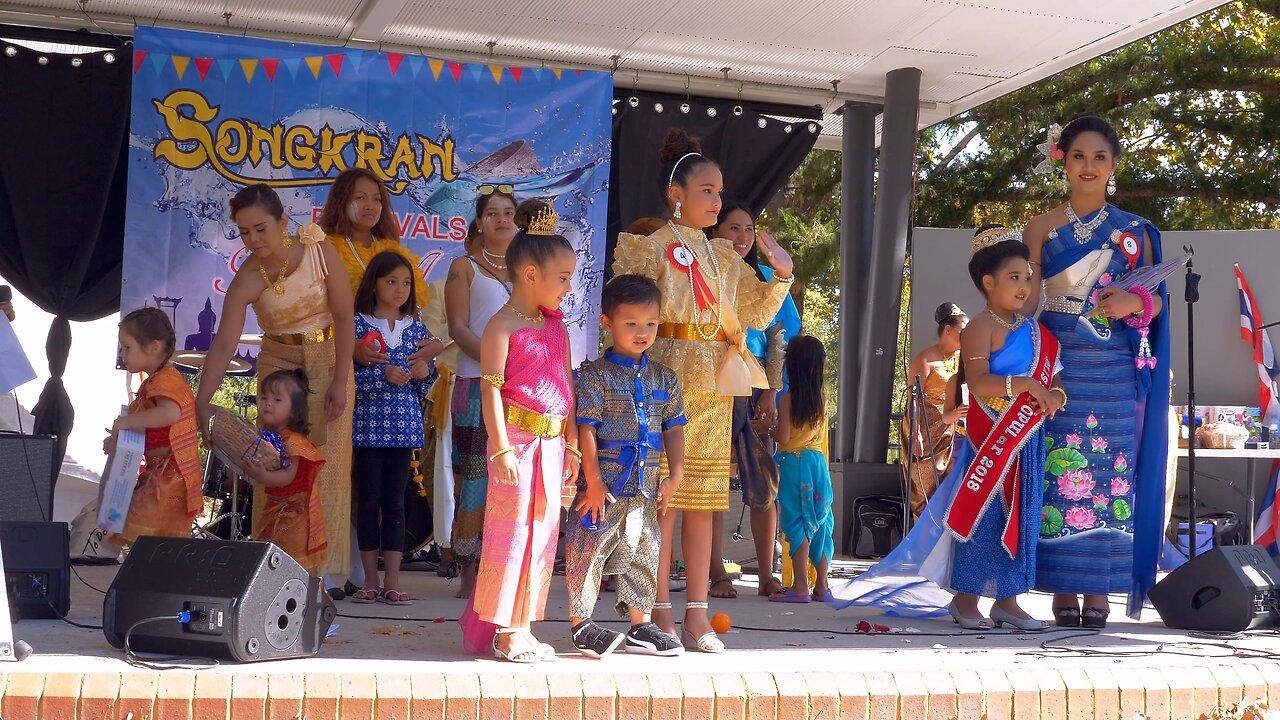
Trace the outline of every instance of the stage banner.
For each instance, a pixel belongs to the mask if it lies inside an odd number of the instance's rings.
[[[367,167],[388,183],[404,243],[422,258],[420,270],[428,281],[443,278],[452,259],[461,254],[478,191],[510,185],[518,198],[554,199],[562,232],[577,248],[578,264],[572,292],[564,302],[576,362],[596,355],[610,157],[612,78],[608,73],[456,62],[425,56],[279,42],[140,26],[135,33],[127,217],[121,312],[156,305],[172,315],[180,350],[203,351],[209,348],[230,279],[248,255],[228,214],[227,201],[243,186],[264,181],[280,193],[293,229],[318,217],[334,177],[345,168]],[[239,355],[252,361],[258,349],[243,344]],[[258,331],[251,312],[245,333]]]

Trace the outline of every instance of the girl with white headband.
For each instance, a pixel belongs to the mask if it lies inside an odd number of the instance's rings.
[[[684,641],[697,651],[719,653],[725,649],[706,617],[712,512],[728,510],[733,397],[750,395],[753,387],[768,388],[765,372],[747,349],[744,326],[764,330],[772,321],[792,285],[793,259],[766,233],[760,234],[760,248],[775,271],[772,282],[762,282],[726,239],[708,239],[701,229],[716,225],[724,176],[716,163],[702,154],[698,142],[681,129],[670,129],[665,136],[659,159],[664,164],[663,189],[670,215],[667,223],[647,237],[620,233],[613,270],[617,274],[639,274],[656,280],[663,294],[657,338],[649,356],[680,373],[688,421],[684,478],[670,506],[683,512],[682,546],[688,579],[688,594],[683,625]],[[660,582],[652,620],[673,636],[675,627],[668,588]],[[657,577],[670,577],[670,543],[674,535],[675,514],[670,512],[660,519],[664,549]]]

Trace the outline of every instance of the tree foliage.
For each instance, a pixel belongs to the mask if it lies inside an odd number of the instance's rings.
[[[933,227],[974,227],[991,221],[1016,226],[1064,199],[1063,190],[1051,177],[1032,175],[1047,128],[1085,110],[1104,116],[1118,129],[1124,150],[1112,202],[1169,230],[1280,228],[1280,24],[1280,0],[1239,0],[973,109],[923,131],[919,139],[915,225]],[[809,332],[823,340],[829,352],[828,396],[835,398],[835,368],[838,361],[840,154],[814,150],[797,171],[763,222],[795,256],[797,281],[792,291]],[[902,346],[907,336],[910,285],[908,272],[900,325]],[[904,379],[897,378],[897,399]]]
[[[1051,123],[1063,124],[1078,111],[1099,113],[1117,128],[1125,151],[1117,175],[1118,191],[1112,202],[1171,230],[1280,227],[1280,151],[1280,3],[1276,0],[1240,0],[1087,62],[929,128],[922,134],[918,159],[920,178],[916,224],[937,227],[968,227],[991,221],[1017,225],[1061,199],[1062,191],[1044,176],[1034,177],[1030,172],[1040,158],[1036,148]]]

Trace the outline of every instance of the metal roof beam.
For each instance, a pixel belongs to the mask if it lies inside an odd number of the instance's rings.
[[[343,35],[353,40],[375,43],[380,41],[387,29],[400,13],[409,0],[366,0],[355,14],[349,24],[353,26]]]

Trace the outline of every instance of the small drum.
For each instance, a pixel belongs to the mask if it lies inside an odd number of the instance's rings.
[[[256,427],[248,421],[223,408],[215,408],[210,430],[212,451],[230,468],[242,473],[247,460],[251,457],[268,470],[278,470],[281,466],[281,453],[270,443],[265,441]]]

